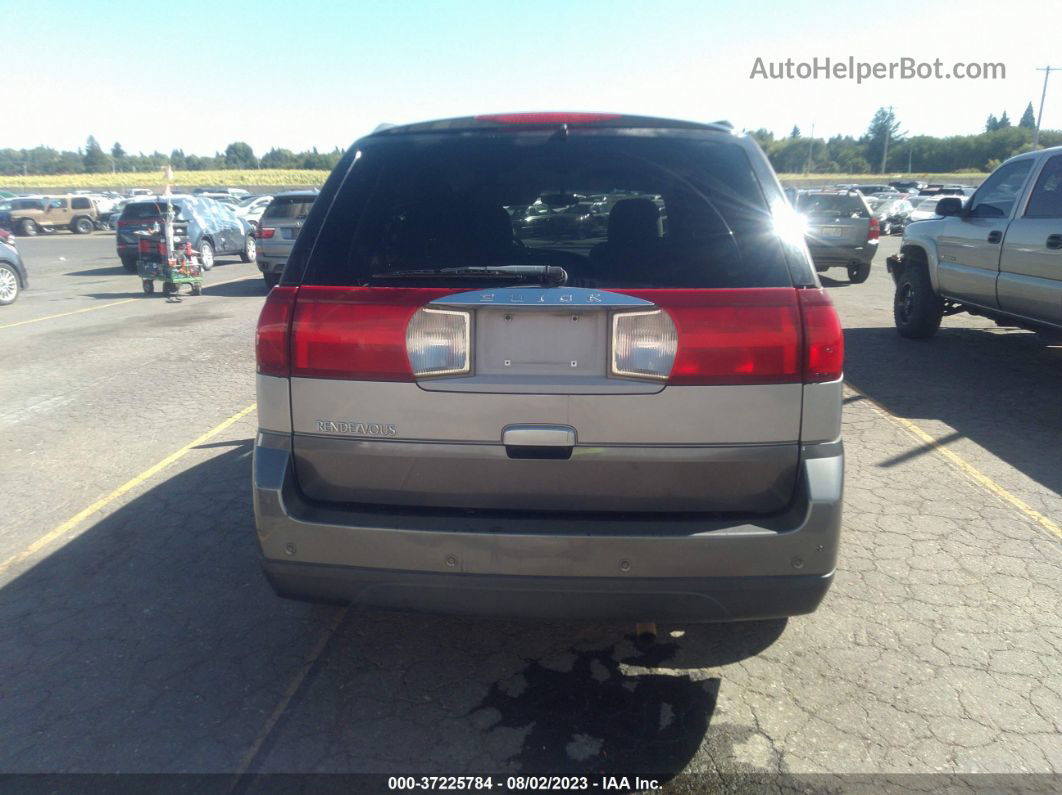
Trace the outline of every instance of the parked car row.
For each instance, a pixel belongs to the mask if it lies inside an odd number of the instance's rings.
[[[232,207],[199,195],[178,194],[170,196],[157,195],[137,197],[126,204],[116,223],[116,250],[124,268],[130,272],[136,272],[139,238],[136,232],[157,230],[164,222],[168,206],[173,208],[177,220],[188,222],[187,236],[204,270],[211,270],[217,255],[238,254],[244,262],[255,261],[257,250],[254,229],[249,222],[238,216]]]

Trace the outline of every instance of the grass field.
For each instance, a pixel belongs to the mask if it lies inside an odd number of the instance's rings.
[[[328,176],[328,171],[269,169],[180,171],[174,173],[174,187],[189,189],[195,187],[242,187],[251,189],[319,187]],[[137,173],[25,176],[0,176],[0,189],[27,192],[53,192],[81,189],[95,189],[162,188],[164,184],[161,172],[141,172]],[[983,173],[907,174],[891,174],[882,175],[858,174],[779,174],[780,181],[800,188],[840,182],[872,183],[901,179],[918,179],[928,182],[956,182],[968,184],[978,184],[988,175]]]
[[[183,188],[206,187],[319,187],[324,181],[330,172],[314,170],[259,169],[241,170],[174,171],[174,185]],[[161,171],[152,172],[21,176],[0,176],[0,188],[16,191],[53,191],[69,189],[95,189],[162,188],[165,182]]]

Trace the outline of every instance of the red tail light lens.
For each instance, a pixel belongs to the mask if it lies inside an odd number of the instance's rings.
[[[868,240],[877,240],[880,236],[880,225],[878,219],[873,216],[870,219],[870,223],[868,236]]]
[[[256,350],[257,372],[266,375],[285,377],[290,376],[290,338],[291,324],[298,288],[277,286],[270,291],[259,317],[256,333]]]
[[[417,309],[436,298],[453,293],[454,289],[436,288],[362,288],[305,286],[300,289],[292,323],[292,376],[303,377],[382,381],[414,381],[414,376],[407,350],[407,330],[411,318]]]
[[[268,239],[273,237],[275,233],[275,228],[259,227],[257,235],[259,239]]]
[[[138,254],[143,255],[149,254],[151,250],[151,241],[141,238],[143,239],[138,240]]]
[[[843,374],[844,336],[838,314],[824,288],[812,289],[797,290],[802,315],[805,341],[804,381],[808,383],[832,381],[840,378]]]
[[[676,326],[678,342],[676,358],[667,382],[674,385],[751,384],[799,382],[802,376],[800,349],[801,341],[800,313],[795,290],[788,288],[763,288],[758,289],[686,290],[643,290],[622,292],[651,301],[668,312]]]

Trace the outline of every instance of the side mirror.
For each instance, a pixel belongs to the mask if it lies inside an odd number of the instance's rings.
[[[957,197],[951,196],[940,199],[935,208],[935,214],[946,217],[953,216],[960,216],[963,211],[963,203],[961,199]]]

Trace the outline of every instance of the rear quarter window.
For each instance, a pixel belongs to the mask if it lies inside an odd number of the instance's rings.
[[[524,265],[562,266],[569,275],[568,286],[619,288],[775,287],[793,284],[767,203],[743,147],[723,135],[642,134],[573,130],[565,138],[554,131],[401,135],[361,141],[361,154],[343,183],[323,223],[304,278],[307,284],[420,286],[408,277],[411,270]],[[459,285],[476,288],[475,281],[464,278]]]

